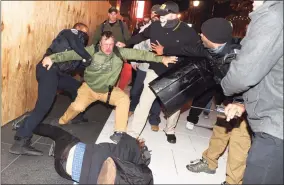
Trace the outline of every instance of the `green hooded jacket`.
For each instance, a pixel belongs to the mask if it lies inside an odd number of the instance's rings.
[[[114,86],[118,79],[124,62],[117,56],[113,52],[109,55],[105,54],[100,50],[97,52],[95,52],[94,44],[85,48],[92,57],[92,61],[90,65],[85,69],[84,76],[85,81],[92,90],[99,93],[104,93],[108,92],[109,86]],[[122,48],[117,48],[124,60],[137,60],[153,62],[162,62],[162,56],[157,56],[153,53],[146,51],[134,49]],[[53,62],[57,63],[62,62],[73,60],[83,60],[74,50],[58,53],[49,56]]]

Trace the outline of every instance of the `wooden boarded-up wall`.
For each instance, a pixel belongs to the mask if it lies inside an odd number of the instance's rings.
[[[96,26],[105,20],[107,16],[107,10],[110,6],[109,1],[1,1],[1,36],[2,40],[1,45],[2,53],[1,57],[2,79],[2,102],[1,106],[2,114],[2,125],[19,116],[29,110],[33,109],[37,96],[36,66],[53,39],[63,28],[70,28],[77,22],[83,22],[89,26],[90,34],[90,44]]]

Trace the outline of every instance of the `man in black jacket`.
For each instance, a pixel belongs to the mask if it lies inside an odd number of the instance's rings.
[[[202,153],[202,158],[192,162],[185,167],[190,171],[196,173],[204,172],[210,174],[215,174],[216,170],[218,167],[218,159],[224,152],[227,146],[229,147],[227,166],[226,180],[223,184],[241,184],[243,179],[245,168],[245,164],[251,144],[250,132],[246,121],[244,117],[238,119],[226,120],[218,117],[216,123],[213,128],[213,133],[210,140],[208,148]],[[208,58],[212,57],[212,60],[219,63],[213,63],[213,65],[221,65],[217,67],[220,71],[213,70],[217,86],[209,89],[194,99],[191,106],[205,107],[215,94],[221,96],[216,103],[221,104],[225,98],[229,103],[232,98],[230,97],[224,97],[220,84],[221,79],[225,76],[230,64],[226,64],[222,62],[225,56],[228,58],[230,54],[236,54],[236,49],[240,49],[241,46],[231,42],[232,38],[232,28],[227,20],[220,18],[212,18],[203,23],[201,30],[202,32],[201,37],[203,44],[199,44],[198,47],[185,46],[176,48],[164,47],[160,45],[154,45],[153,49],[157,51],[158,54],[164,54],[162,53],[186,56],[195,56],[204,53],[204,57],[207,53],[205,52],[201,52],[206,46],[209,55]],[[196,123],[198,122],[198,117],[202,110],[192,108],[187,119]],[[238,103],[230,105],[241,109],[240,113],[244,112],[244,107]]]
[[[224,57],[234,53],[242,47],[238,44],[233,43],[232,34],[232,28],[228,21],[222,18],[212,18],[203,23],[201,29],[201,38],[202,42],[198,43],[196,47],[194,47],[187,45],[180,47],[167,47],[160,45],[156,45],[152,44],[153,50],[157,52],[158,55],[167,55],[188,56],[201,56],[206,57],[212,60],[221,62]],[[215,99],[215,104],[219,105],[223,102],[224,98],[223,92],[221,87],[218,83],[214,88],[211,88],[198,96],[192,101],[192,106],[205,108],[208,103],[214,95]],[[203,109],[196,109],[192,108],[189,113],[187,120],[187,128],[192,130],[199,120],[199,116]],[[215,79],[220,82],[222,78],[216,76],[220,74],[215,74]],[[228,64],[221,67],[228,68]]]
[[[61,177],[83,184],[153,184],[153,177],[152,172],[148,166],[150,162],[151,157],[147,147],[143,141],[139,141],[132,137],[126,134],[122,136],[121,140],[116,144],[110,143],[90,144],[86,144],[80,141],[80,139],[72,135],[59,127],[46,124],[40,124],[34,129],[34,133],[41,136],[48,137],[55,141],[54,154],[55,161],[54,162],[56,171]]]
[[[184,45],[191,45],[193,48],[199,40],[200,40],[197,33],[185,23],[179,20],[178,17],[179,8],[177,4],[171,1],[169,1],[164,4],[162,4],[157,12],[160,16],[160,22],[154,22],[147,28],[142,32],[133,37],[126,42],[126,46],[131,46],[131,45],[139,43],[144,40],[150,39],[151,43],[159,43],[167,47],[176,47]],[[128,133],[134,137],[138,137],[142,131],[144,126],[146,123],[150,108],[156,97],[147,84],[153,80],[173,66],[172,64],[167,68],[162,65],[158,64],[150,64],[149,70],[147,72],[146,77],[144,81],[144,86],[143,91],[140,98],[140,101],[135,110],[133,120],[130,124],[128,128]],[[174,114],[167,119],[167,128],[163,131],[165,131],[167,137],[167,141],[171,143],[176,143],[176,139],[174,130],[179,114]],[[122,46],[124,45],[118,42],[117,46]],[[180,60],[178,61],[182,60],[182,56]]]
[[[81,23],[76,23],[72,29],[65,29],[60,32],[56,38],[55,38],[43,57],[50,55],[54,53],[62,52],[66,50],[74,50],[84,59],[81,61],[70,61],[66,63],[55,65],[49,70],[43,67],[41,60],[38,64],[36,68],[36,76],[38,83],[38,98],[34,110],[30,113],[25,115],[18,119],[16,125],[19,121],[23,122],[18,129],[14,137],[15,142],[10,149],[9,152],[14,154],[23,155],[42,155],[42,152],[35,149],[31,146],[31,140],[33,133],[34,128],[40,123],[51,107],[53,102],[56,95],[57,90],[63,90],[71,94],[72,101],[76,99],[78,87],[80,87],[81,83],[68,74],[78,68],[83,63],[86,67],[91,63],[92,58],[84,48],[88,42],[88,28],[85,24]]]

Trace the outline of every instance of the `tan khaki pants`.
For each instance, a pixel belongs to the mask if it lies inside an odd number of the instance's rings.
[[[92,103],[96,101],[99,101],[106,102],[107,100],[108,93],[99,93],[95,92],[85,83],[83,83],[81,87],[78,90],[78,94],[74,102],[69,106],[67,110],[61,118],[60,117],[59,123],[61,124],[65,124],[67,123],[75,117],[81,112],[82,112]],[[116,87],[114,87],[110,97],[109,104],[116,106],[115,129],[115,131],[126,132],[128,116],[129,106],[130,103],[129,98],[122,90]]]
[[[227,122],[223,119],[218,118],[216,123],[213,128],[213,134],[210,140],[209,146],[207,150],[203,154],[203,158],[207,160],[210,169],[216,169],[218,166],[218,160],[225,150],[228,144],[228,155],[226,171],[226,182],[230,184],[242,184],[244,174],[246,165],[246,161],[251,144],[251,139],[247,123],[243,118],[231,120],[230,122]]]
[[[128,128],[127,133],[133,137],[136,138],[139,136],[143,129],[147,121],[148,116],[152,105],[156,97],[155,95],[149,87],[149,83],[158,77],[158,76],[153,70],[149,69],[146,74],[146,77],[144,81],[144,87],[142,93],[140,97],[139,103],[134,111],[133,120],[132,122],[128,124]],[[164,129],[167,134],[173,134],[175,133],[174,129],[177,123],[178,118],[181,111],[177,111],[177,112],[167,119],[166,128]]]

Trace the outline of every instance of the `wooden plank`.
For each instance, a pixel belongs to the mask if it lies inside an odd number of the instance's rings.
[[[2,116],[2,125],[19,116],[25,112],[33,109],[37,98],[36,65],[41,59],[47,48],[56,35],[64,28],[71,28],[77,22],[83,22],[89,26],[90,34],[90,38],[89,43],[91,44],[93,34],[97,25],[104,21],[107,17],[107,11],[110,6],[109,1],[3,1],[1,4],[2,8],[1,16],[2,20],[1,24],[2,44],[1,66],[2,70],[2,82],[1,86],[2,90],[2,102],[1,106]]]

